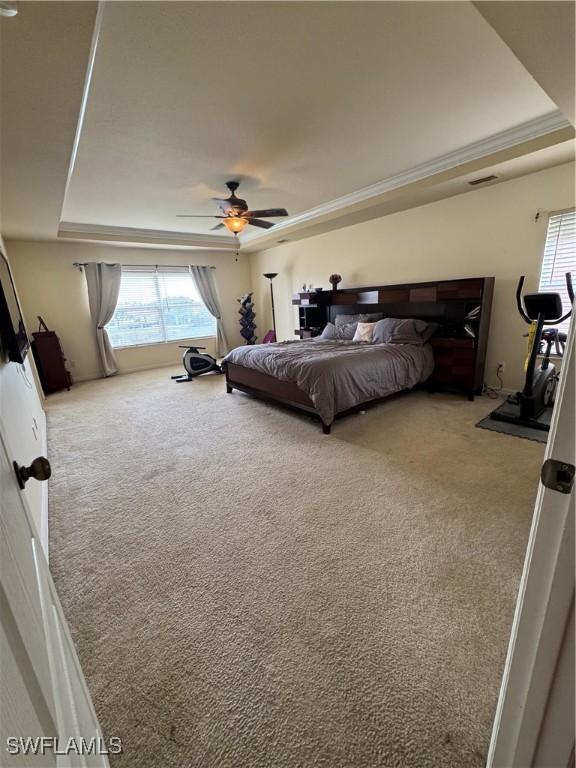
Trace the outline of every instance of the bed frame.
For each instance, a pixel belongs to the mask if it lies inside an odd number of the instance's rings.
[[[429,390],[455,390],[463,392],[471,399],[482,391],[494,277],[484,277],[430,282],[345,289],[324,294],[327,321],[333,321],[337,314],[349,314],[382,312],[391,317],[411,317],[440,323],[441,327],[431,342],[435,357],[435,371],[426,385]],[[330,434],[331,426],[324,423],[310,398],[293,382],[284,381],[241,365],[229,363],[225,366],[226,390],[230,394],[235,389],[269,401],[276,402],[311,415],[321,421],[324,434]],[[471,324],[475,333],[474,339],[464,332],[465,317],[471,310],[479,308],[477,317]],[[337,414],[336,418],[360,410],[395,396],[390,396],[360,404],[352,409]]]

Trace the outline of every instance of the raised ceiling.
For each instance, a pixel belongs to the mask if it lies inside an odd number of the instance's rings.
[[[97,4],[93,2],[19,2],[19,14],[12,18],[0,17],[0,228],[5,238],[55,238],[58,230],[85,80],[86,67],[97,13]]]
[[[219,246],[231,237],[208,234],[214,219],[177,219],[176,213],[218,213],[209,197],[223,194],[226,179],[242,178],[241,194],[253,208],[284,206],[296,220],[281,226],[294,229],[309,211],[368,187],[370,194],[390,178],[409,179],[414,169],[432,168],[439,158],[453,158],[465,148],[475,147],[477,166],[489,165],[512,158],[493,155],[501,135],[518,144],[517,156],[547,147],[547,142],[532,147],[528,139],[545,133],[551,146],[568,137],[553,130],[564,125],[556,107],[471,2],[110,2],[101,9],[92,71],[83,112],[77,86],[90,61],[90,42],[84,34],[79,45],[68,45],[64,30],[78,17],[85,23],[87,3],[23,3],[17,20],[43,41],[40,50],[17,51],[17,27],[5,27],[14,59],[20,58],[20,68],[11,63],[12,91],[24,88],[37,67],[49,72],[56,51],[69,67],[49,84],[78,122],[78,149],[74,159],[67,121],[69,179],[58,218],[43,235],[112,230],[138,230],[140,239],[190,240]],[[10,205],[3,206],[3,228],[7,236],[27,237],[26,225]],[[6,119],[9,150],[20,130],[12,109]],[[52,162],[49,131],[44,133],[46,164]],[[570,159],[571,150],[553,154],[557,163]],[[42,142],[41,112],[36,115],[36,136]],[[36,193],[30,182],[25,190],[31,197]],[[75,89],[66,87],[73,72]],[[52,5],[59,24],[49,17]],[[71,18],[59,28],[65,13]],[[27,236],[42,236],[37,228]],[[12,186],[19,187],[14,172]]]
[[[515,0],[475,0],[474,5],[524,65],[552,98],[572,124],[576,124],[576,49],[575,40],[576,18],[576,5],[573,1],[552,3],[548,0],[532,0],[528,3],[524,2],[520,10]]]
[[[224,193],[223,181],[239,174],[248,178],[241,189],[252,207],[285,206],[293,215],[556,109],[554,105],[472,6],[465,3],[214,3],[114,2],[105,6],[85,117],[76,161],[63,212],[64,221],[154,229],[206,232],[217,222],[176,219],[176,213],[216,213],[210,197]]]

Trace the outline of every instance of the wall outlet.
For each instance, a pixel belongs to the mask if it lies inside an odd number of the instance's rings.
[[[497,374],[503,374],[505,369],[505,363],[504,361],[500,361],[498,362],[497,363]]]

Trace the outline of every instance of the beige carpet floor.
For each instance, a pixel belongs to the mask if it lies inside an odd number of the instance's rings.
[[[414,393],[337,422],[328,438],[312,420],[237,393],[226,395],[221,377],[206,377],[189,384],[174,384],[165,369],[83,384],[49,398],[51,566],[104,732],[122,737],[125,751],[112,765],[124,768],[364,768],[407,766],[411,768],[470,768],[484,764],[543,452],[542,445],[473,427],[495,404],[484,398],[472,404],[457,396]]]

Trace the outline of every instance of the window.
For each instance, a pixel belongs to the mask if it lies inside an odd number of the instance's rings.
[[[106,328],[114,347],[131,346],[166,342],[204,337],[216,336],[216,319],[210,314],[199,296],[193,280],[187,268],[167,268],[123,268],[118,303],[114,316]]]
[[[571,271],[576,288],[576,209],[550,214],[541,272],[539,291],[559,293],[562,298],[563,314],[570,310],[570,300],[567,291],[565,273]],[[568,319],[556,327],[567,334],[570,319]]]

